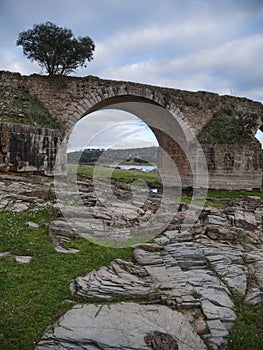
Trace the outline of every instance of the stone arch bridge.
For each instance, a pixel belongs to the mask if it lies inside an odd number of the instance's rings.
[[[262,155],[260,143],[255,139],[245,143],[221,143],[201,141],[201,148],[198,140],[204,129],[212,122],[216,115],[223,114],[237,118],[245,116],[253,120],[251,133],[255,134],[258,129],[262,129],[263,107],[261,103],[244,98],[229,96],[221,96],[217,94],[203,91],[193,92],[122,81],[103,80],[94,76],[80,77],[64,77],[60,76],[52,77],[36,75],[22,76],[18,73],[2,72],[0,74],[0,87],[8,86],[26,90],[46,107],[52,116],[62,123],[65,131],[69,133],[77,122],[85,116],[95,111],[106,108],[123,110],[132,113],[144,121],[153,131],[162,150],[159,160],[159,168],[163,170],[163,174],[169,175],[172,163],[176,163],[180,178],[183,186],[206,186],[201,177],[206,177],[208,169],[208,186],[212,188],[243,189],[262,188]],[[224,134],[225,130],[218,130],[218,134]],[[198,174],[199,181],[195,180]]]

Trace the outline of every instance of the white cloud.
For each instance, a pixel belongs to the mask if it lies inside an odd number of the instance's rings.
[[[190,90],[206,90],[215,91],[222,94],[233,94],[237,95],[242,94],[252,98],[255,92],[255,97],[263,101],[263,67],[261,63],[263,55],[263,35],[255,35],[223,44],[215,48],[211,49],[202,50],[184,57],[161,60],[148,60],[133,64],[124,65],[115,69],[105,70],[102,72],[102,76],[114,79],[129,80],[150,84],[154,81],[155,85],[159,85]]]
[[[68,151],[89,148],[118,148],[141,147],[157,145],[156,137],[154,135],[147,125],[138,118],[129,113],[117,110],[109,110],[105,109],[90,114],[78,122],[75,126],[70,137],[68,145]]]

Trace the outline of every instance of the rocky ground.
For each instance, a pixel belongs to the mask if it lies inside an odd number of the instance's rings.
[[[165,209],[158,218],[166,217],[174,209],[169,225],[149,243],[136,243],[133,248],[134,261],[114,260],[110,264],[71,281],[69,288],[73,293],[82,297],[86,302],[76,305],[62,317],[43,336],[36,350],[59,349],[124,349],[128,350],[143,349],[224,349],[231,329],[236,321],[234,301],[239,298],[252,305],[263,302],[263,237],[262,230],[263,204],[261,198],[249,196],[236,200],[232,199],[214,200],[213,206],[207,206],[202,209],[195,206],[200,213],[196,223],[185,229],[184,220],[189,210],[189,203],[166,203]],[[161,196],[157,194],[148,195],[147,200],[143,202],[139,195],[133,203],[130,194],[129,186],[115,182],[111,185],[118,200],[106,203],[98,199],[90,179],[79,179],[78,190],[83,206],[70,202],[53,201],[52,179],[37,177],[26,178],[22,176],[0,175],[0,210],[22,211],[35,206],[44,206],[49,202],[58,216],[50,225],[49,232],[58,253],[79,253],[75,250],[68,249],[66,243],[78,237],[99,239],[107,233],[113,234],[113,242],[131,242],[134,227],[141,228],[159,212]],[[68,198],[74,199],[74,193],[68,193]]]

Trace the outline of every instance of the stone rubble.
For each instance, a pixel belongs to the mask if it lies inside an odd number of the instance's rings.
[[[145,244],[135,242],[132,261],[116,259],[109,264],[71,281],[70,290],[75,294],[87,300],[87,304],[78,305],[64,315],[52,329],[44,334],[36,349],[40,350],[65,349],[149,349],[144,339],[149,334],[170,335],[176,340],[179,349],[206,349],[219,350],[225,346],[230,332],[236,321],[234,298],[242,298],[246,304],[254,305],[263,301],[263,236],[262,229],[263,207],[261,198],[251,196],[236,200],[231,199],[217,200],[219,207],[208,206],[204,207],[195,223],[189,228],[183,229],[184,218],[189,214],[189,204],[183,203],[170,205],[166,203],[161,213],[157,214],[160,204],[160,196],[155,194],[145,200],[138,195],[133,203],[127,193],[129,186],[124,184],[119,188],[114,184],[118,200],[109,202],[99,201],[89,181],[79,181],[78,195],[82,201],[82,207],[74,202],[76,198],[72,193],[66,195],[73,201],[66,203],[59,201],[53,205],[53,210],[58,216],[50,225],[49,232],[56,251],[61,254],[72,253],[77,254],[78,250],[63,246],[80,236],[93,240],[95,231],[98,238],[105,235],[105,228],[114,227],[114,231],[116,242],[130,242],[134,227],[147,227],[147,222],[156,215],[152,223],[157,225],[162,220],[169,218],[169,211],[174,210],[172,218],[166,228],[154,238],[155,243]],[[42,207],[53,198],[49,179],[43,180],[38,179],[35,184],[21,176],[0,175],[0,211],[10,211],[17,212],[38,206]],[[18,263],[29,263],[32,257],[18,256],[13,259]],[[133,301],[133,303],[117,303],[115,298]],[[9,252],[0,252],[0,257],[13,257]],[[28,222],[28,226],[34,229],[38,228],[34,222]],[[173,322],[184,326],[179,332]],[[123,323],[119,329],[116,323],[120,318]],[[192,336],[189,338],[182,334],[185,330]],[[200,208],[194,206],[191,215]],[[101,304],[90,304],[95,300]]]
[[[45,183],[42,177],[38,176],[33,177],[39,182],[35,184],[31,181],[25,177],[21,176],[17,176],[7,175],[0,174],[0,211],[6,211],[19,212],[27,210],[32,208],[45,206],[51,195],[50,190],[51,180],[45,179]]]
[[[70,288],[73,293],[89,301],[96,300],[113,306],[115,298],[123,298],[130,300],[136,300],[140,303],[151,303],[156,307],[164,304],[172,310],[179,310],[185,319],[188,319],[196,333],[204,340],[206,348],[217,350],[226,345],[229,333],[236,321],[236,316],[233,298],[237,297],[252,305],[263,301],[263,252],[261,248],[263,243],[262,226],[263,209],[261,199],[252,196],[241,200],[217,200],[225,207],[204,207],[198,219],[190,229],[182,230],[183,221],[189,209],[189,204],[182,203],[175,207],[175,213],[166,230],[155,238],[156,245],[139,244],[134,246],[134,261],[113,260],[108,267],[104,266],[83,276],[78,277],[70,283]],[[87,207],[58,203],[54,207],[55,211],[66,216],[66,221],[60,216],[50,226],[50,234],[58,252],[70,253],[70,249],[63,248],[64,243],[79,237],[93,238],[94,230],[98,236],[105,234],[104,227],[113,224],[120,229],[118,239],[129,240],[131,232],[127,227],[146,221],[158,210],[158,196],[148,201],[148,205],[134,205],[129,202],[112,202],[110,207],[106,202],[98,205],[98,200],[88,207],[89,218],[87,215]],[[89,200],[90,187],[86,187],[85,198],[86,203],[91,203],[95,199]],[[128,198],[125,189],[117,190],[118,196]],[[54,337],[58,328],[55,327],[48,339]],[[200,209],[195,205],[193,212]],[[67,332],[66,339],[71,336]],[[168,204],[167,211],[171,210]],[[179,349],[184,348],[179,344]]]

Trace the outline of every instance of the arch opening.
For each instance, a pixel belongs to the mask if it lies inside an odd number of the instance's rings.
[[[202,160],[202,165],[197,171],[196,167],[200,162],[200,154],[203,154],[202,149],[192,129],[186,122],[182,112],[175,106],[168,105],[165,101],[163,103],[168,107],[165,108],[153,100],[140,96],[122,95],[108,98],[95,104],[79,117],[80,121],[83,117],[88,118],[90,114],[100,111],[109,110],[114,110],[126,112],[140,119],[152,130],[161,149],[158,159],[158,168],[161,168],[164,173],[166,172],[166,182],[173,186],[179,186],[197,188],[207,188],[207,170],[205,156]],[[179,163],[180,178],[177,185],[174,181],[174,179],[170,181],[169,157],[171,157],[172,162]],[[93,140],[89,139],[88,143]]]
[[[261,126],[257,131],[255,135],[255,137],[261,144],[261,149],[263,149],[263,123]]]
[[[115,227],[114,233],[106,231],[102,241],[97,239],[95,243],[117,246],[116,237],[121,240],[121,246],[127,246],[134,244],[134,240],[138,243],[147,241],[165,230],[176,214],[180,200],[182,187],[190,186],[194,189],[192,199],[199,200],[200,207],[197,209],[194,203],[190,204],[189,210],[187,212],[182,227],[182,231],[188,230],[196,221],[204,203],[206,196],[208,185],[208,176],[206,164],[206,160],[201,147],[193,132],[185,120],[181,111],[173,105],[169,105],[169,109],[161,106],[148,100],[146,104],[139,98],[137,102],[135,96],[132,101],[125,99],[121,103],[119,99],[109,99],[107,105],[104,101],[103,108],[101,102],[82,113],[80,119],[85,115],[87,119],[91,113],[97,111],[122,111],[134,115],[145,123],[153,132],[159,144],[160,150],[157,165],[158,170],[162,184],[162,194],[158,208],[149,219],[141,225],[136,226],[132,225],[129,229],[129,239],[125,241],[125,238],[121,237],[117,227]],[[115,200],[111,192],[111,184],[105,189],[101,182],[96,180],[96,168],[93,174],[93,182],[96,193],[101,205],[112,208]],[[78,193],[77,178],[77,173],[72,173],[66,180],[71,180],[67,187],[71,193]],[[145,187],[139,187],[136,185],[132,187],[133,198],[140,198],[145,191]],[[181,158],[182,163],[187,162],[187,166],[182,169],[178,169],[177,164],[177,158]],[[80,195],[77,200],[78,206],[84,206]],[[128,203],[131,205],[136,205],[138,210],[138,201]],[[57,197],[60,198],[59,189],[56,188]],[[89,144],[93,137],[85,142]],[[106,194],[106,199],[101,198]],[[109,173],[109,178],[111,178],[111,173]],[[104,237],[107,236],[106,242]]]
[[[123,110],[119,110],[104,108],[88,114],[77,122],[73,128],[68,141],[67,152],[86,149],[84,148],[105,149],[111,148],[116,149],[125,149],[158,146],[158,142],[153,132],[144,121],[130,113],[124,112]]]

